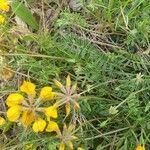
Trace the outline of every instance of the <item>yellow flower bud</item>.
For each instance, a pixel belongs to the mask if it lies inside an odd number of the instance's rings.
[[[5,119],[1,117],[0,118],[0,126],[4,125],[5,123]]]
[[[26,144],[25,146],[24,144],[23,150],[35,150],[33,144]]]
[[[67,145],[69,148],[69,150],[73,150],[73,144],[70,140],[69,142],[68,140]]]
[[[62,142],[59,146],[59,150],[65,150],[65,146]]]
[[[71,108],[69,101],[68,104],[67,102],[65,106],[66,110],[66,116],[67,118],[70,114]]]
[[[0,15],[0,24],[3,24],[5,20],[4,16],[2,15]]]
[[[25,110],[22,115],[21,121],[24,126],[27,127],[28,126],[34,121],[35,117],[35,113],[34,112],[29,110]]]
[[[71,123],[68,128],[69,133],[70,132],[74,130],[75,129],[75,125],[72,123]]]
[[[52,106],[46,108],[44,108],[44,112],[46,115],[46,116],[54,118],[57,118],[58,116],[56,107]]]
[[[75,109],[79,109],[80,107],[79,103],[77,102],[75,102],[74,105]]]
[[[54,81],[55,85],[59,87],[60,89],[64,87],[58,80],[54,79]]]
[[[21,104],[23,102],[24,98],[21,94],[15,93],[11,94],[10,94],[6,100],[6,104],[10,107]]]
[[[32,127],[33,131],[37,133],[37,132],[41,132],[45,129],[46,123],[46,121],[40,118],[39,118],[34,122]]]
[[[66,87],[70,87],[71,86],[71,82],[70,75],[68,75],[66,79]]]
[[[77,82],[72,86],[72,90],[75,91],[77,90]]]
[[[81,147],[78,147],[77,150],[86,150]]]
[[[24,81],[20,88],[21,91],[26,93],[28,95],[34,97],[36,93],[35,90],[35,86],[36,88],[35,84],[32,83],[27,81]]]
[[[45,88],[44,86],[41,90],[39,98],[40,96],[40,99],[45,100],[52,100],[54,98],[55,94],[56,93],[52,92],[52,88],[47,86]]]
[[[21,106],[17,105],[12,107],[11,107],[7,110],[6,114],[8,118],[8,120],[13,122],[17,121],[18,117],[19,118],[21,111]]]

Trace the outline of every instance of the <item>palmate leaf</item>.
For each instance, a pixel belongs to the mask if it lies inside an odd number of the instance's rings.
[[[15,13],[19,18],[33,29],[36,30],[38,30],[39,26],[36,20],[33,16],[31,12],[23,3],[18,1],[19,0],[15,0],[13,1],[11,7],[12,5],[12,9],[13,13]]]

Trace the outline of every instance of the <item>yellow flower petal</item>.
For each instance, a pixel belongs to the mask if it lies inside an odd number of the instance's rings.
[[[21,91],[26,93],[27,95],[32,96],[34,97],[36,93],[35,90],[35,86],[36,88],[35,84],[32,83],[27,81],[24,81],[20,88]]]
[[[59,128],[57,123],[53,121],[49,121],[48,125],[46,129],[47,132],[51,132],[55,131],[55,132],[59,131]]]
[[[143,146],[138,145],[136,148],[136,150],[145,150],[145,147]]]
[[[4,125],[5,123],[5,119],[1,117],[0,118],[0,126]]]
[[[54,118],[57,118],[58,116],[56,107],[52,106],[46,108],[44,108],[44,112],[46,115],[46,116]]]
[[[45,129],[46,125],[46,121],[40,118],[39,118],[34,122],[32,127],[33,131],[37,133],[37,132],[41,132]]]
[[[65,150],[65,146],[62,142],[59,146],[59,150]]]
[[[0,15],[0,24],[3,24],[5,20],[4,16],[2,15]]]
[[[52,88],[48,86],[44,87],[41,89],[41,90],[39,98],[43,100],[52,100],[54,98],[55,94],[56,93],[52,92]]]
[[[16,106],[10,107],[7,111],[6,113],[8,120],[13,122],[17,121],[18,117],[19,118],[21,111],[21,106],[17,105]]]
[[[65,107],[66,109],[66,116],[67,118],[70,114],[71,108],[70,103],[66,103]]]
[[[68,75],[66,79],[66,87],[70,87],[71,86],[71,82],[70,75]]]
[[[86,150],[84,148],[80,147],[78,147],[77,150]]]
[[[54,81],[55,85],[59,87],[61,90],[64,86],[60,83],[62,82],[57,81],[59,80],[54,79]]]
[[[21,94],[15,93],[11,94],[10,94],[6,100],[6,104],[10,107],[21,104],[23,102],[24,98]]]
[[[8,3],[8,1],[4,0],[0,0],[0,9],[7,12],[9,11],[10,7]]]
[[[35,117],[35,113],[34,112],[29,110],[25,110],[22,115],[21,121],[24,126],[27,127],[28,126],[34,121]]]

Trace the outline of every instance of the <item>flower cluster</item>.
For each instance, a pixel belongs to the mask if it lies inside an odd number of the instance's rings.
[[[78,139],[77,137],[73,135],[73,132],[75,128],[74,124],[69,124],[71,125],[67,128],[66,124],[64,124],[63,131],[58,133],[58,136],[61,142],[59,146],[59,150],[64,150],[66,146],[67,147],[69,148],[67,149],[73,150],[74,148],[73,149],[73,145],[72,141]]]
[[[0,24],[3,24],[5,20],[4,14],[3,16],[4,12],[8,12],[10,8],[9,4],[7,0],[0,0],[0,10],[3,14],[0,14]]]
[[[75,149],[72,147],[74,147],[72,142],[77,139],[79,139],[74,135],[75,125],[71,123],[70,124],[68,128],[64,122],[63,132],[59,127],[57,123],[57,122],[53,120],[58,118],[58,108],[60,108],[64,104],[66,109],[65,113],[66,117],[65,118],[69,116],[71,114],[71,110],[80,108],[78,103],[77,101],[79,98],[79,94],[77,94],[77,83],[75,83],[72,87],[71,84],[71,80],[69,74],[66,79],[66,84],[65,86],[57,80],[54,80],[55,85],[62,91],[60,92],[53,92],[53,91],[52,87],[48,86],[43,87],[38,95],[36,92],[36,85],[33,83],[28,81],[24,81],[23,83],[20,87],[19,92],[13,93],[8,96],[6,100],[6,104],[8,107],[8,109],[6,113],[8,120],[12,122],[17,122],[17,121],[21,122],[23,126],[27,128],[27,127],[31,125],[34,132],[36,132],[36,133],[45,131],[46,132],[56,132],[56,136],[60,141],[59,150],[65,150],[65,146],[71,150]],[[78,146],[78,150],[83,150],[83,148],[79,147]],[[3,120],[0,121],[3,122]]]
[[[75,109],[79,108],[79,105],[77,101],[78,100],[80,95],[78,94],[77,93],[77,83],[75,83],[72,87],[71,84],[71,80],[69,74],[66,79],[66,86],[65,86],[57,80],[54,80],[54,82],[58,88],[62,91],[59,93],[57,93],[58,98],[59,96],[60,101],[57,102],[59,106],[64,105],[65,105],[66,111],[66,117],[69,116],[71,110],[71,106],[74,110]]]
[[[6,103],[9,108],[6,113],[8,120],[12,122],[16,122],[19,119],[25,128],[32,124],[33,131],[36,132],[40,132],[44,131],[45,127],[47,132],[50,132],[49,127],[51,124],[55,124],[55,122],[51,121],[50,122],[50,118],[57,118],[57,108],[56,104],[52,104],[52,105],[48,107],[42,106],[44,105],[43,103],[47,101],[52,101],[55,95],[55,93],[53,92],[51,87],[47,86],[42,88],[41,90],[38,98],[36,98],[35,84],[32,83],[27,81],[24,81],[20,88],[20,91],[26,94],[25,95],[25,96],[19,93],[14,93],[9,95],[6,101]],[[47,122],[48,124],[46,128],[46,126]],[[44,113],[44,118],[43,116]]]

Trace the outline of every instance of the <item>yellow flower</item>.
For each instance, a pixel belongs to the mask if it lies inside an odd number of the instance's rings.
[[[19,118],[21,111],[21,106],[17,105],[16,106],[10,107],[7,112],[6,114],[9,120],[13,122],[17,121],[18,117]]]
[[[41,89],[41,90],[39,98],[43,100],[52,100],[54,98],[55,94],[56,93],[52,92],[52,88],[48,86],[44,87]]]
[[[49,121],[49,122],[46,129],[47,132],[51,132],[56,131],[54,132],[59,132],[59,128],[57,123],[53,121]]]
[[[2,15],[0,15],[0,24],[3,24],[5,20],[4,16]]]
[[[21,121],[24,126],[26,127],[30,125],[35,119],[35,113],[33,111],[29,110],[25,110],[22,115]]]
[[[78,147],[77,150],[86,150],[81,147]]]
[[[4,125],[5,123],[5,119],[1,117],[0,118],[0,126]]]
[[[49,106],[51,107],[44,108],[44,112],[46,115],[46,116],[54,118],[57,118],[58,117],[57,110],[55,106]]]
[[[10,8],[9,4],[7,0],[0,0],[0,9],[4,11],[8,12]]]
[[[11,94],[10,94],[6,100],[6,104],[10,107],[21,104],[23,102],[24,98],[21,94],[15,93]]]
[[[20,88],[20,90],[30,96],[34,97],[36,93],[35,90],[35,86],[36,88],[35,84],[32,83],[27,81],[24,81]]]
[[[46,121],[40,118],[38,118],[33,124],[32,129],[33,127],[33,131],[37,133],[37,132],[41,132],[45,129],[46,125]]]
[[[139,144],[136,148],[136,150],[145,150],[145,147],[140,145]]]

